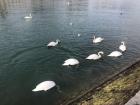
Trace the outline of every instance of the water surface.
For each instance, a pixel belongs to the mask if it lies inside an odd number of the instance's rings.
[[[98,85],[103,81],[107,79],[112,75],[118,72],[133,62],[140,57],[140,40],[139,42],[140,37],[139,32],[140,34],[140,20],[139,22],[140,14],[140,0],[131,1],[133,0],[0,0],[0,100],[1,98],[0,105],[58,105],[63,102],[65,102],[86,91],[89,89]],[[46,80],[52,80],[56,82],[62,92],[59,92],[56,87],[52,89],[47,92],[41,92],[33,93],[31,90],[39,83]],[[127,52],[124,53],[122,57],[116,58],[110,58],[105,56],[112,51],[117,50],[119,45],[122,40],[125,41],[128,48]],[[77,58],[80,62],[80,65],[73,67],[63,67],[62,65],[63,61],[71,57]],[[96,53],[99,51],[104,51],[105,54],[102,60],[96,61],[89,61],[85,59],[89,54]],[[57,39],[61,39],[61,44],[55,48],[49,49],[45,46],[48,42]],[[103,42],[97,45],[92,44],[93,33],[96,32],[96,36],[100,36],[106,39]],[[31,20],[25,20],[24,17],[30,13],[32,13],[33,19]],[[70,2],[69,6],[66,2]],[[78,37],[78,33],[82,34]],[[74,23],[71,26],[70,23]]]

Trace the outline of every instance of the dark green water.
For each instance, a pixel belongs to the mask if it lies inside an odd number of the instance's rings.
[[[130,64],[140,57],[140,0],[134,0],[0,0],[0,105],[58,105],[63,102],[67,101],[95,86],[100,84],[100,83]],[[127,44],[128,49],[121,58],[109,58],[105,56],[101,60],[97,61],[88,61],[84,59],[90,54],[95,53],[101,50],[105,52],[105,55],[109,54],[112,50],[117,50],[119,45],[123,39]],[[39,83],[46,80],[53,80],[60,87],[61,93],[55,87],[47,92],[41,92],[33,93],[31,90]],[[70,57],[75,57],[80,61],[80,65],[75,67],[63,67],[62,65],[63,61]],[[98,45],[92,45],[92,39],[94,31],[98,37],[99,36],[106,38],[104,42]],[[61,44],[55,48],[49,49],[45,46],[48,42],[57,39],[61,39]],[[28,21],[23,18],[30,13],[32,13],[33,19]],[[68,1],[71,3],[68,7],[67,3]],[[79,38],[77,35],[79,32],[81,35]],[[73,25],[69,25],[72,21]]]

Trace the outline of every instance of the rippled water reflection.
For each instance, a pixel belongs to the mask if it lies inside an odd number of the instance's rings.
[[[133,1],[129,0],[0,0],[0,89],[0,93],[1,105],[48,105],[59,105],[59,103],[64,102],[71,99],[90,88],[100,84],[100,83],[130,64],[140,57],[140,50],[139,41],[140,37],[139,33],[140,21],[139,22],[140,14],[140,1],[138,0]],[[127,43],[128,49],[121,58],[109,58],[105,56],[101,60],[97,61],[89,61],[84,59],[90,54],[95,53],[101,50],[105,52],[105,55],[109,54],[112,50],[117,50],[119,45],[122,40],[123,40]],[[45,80],[51,80],[55,81],[60,88],[62,92],[61,94],[56,87],[47,92],[42,92],[34,93],[31,91],[36,85]],[[80,61],[80,65],[75,67],[62,67],[63,61],[70,57],[75,57]],[[98,37],[99,36],[104,37],[105,41],[101,44],[95,45],[91,44],[94,31]],[[61,43],[58,47],[51,49],[47,49],[46,45],[49,41],[59,39],[60,39]],[[23,17],[27,15],[32,12],[33,18],[34,19],[26,21]],[[71,3],[67,6],[68,1]],[[82,34],[78,37],[78,33]]]

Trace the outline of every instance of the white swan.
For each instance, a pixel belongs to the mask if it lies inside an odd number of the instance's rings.
[[[67,2],[68,7],[70,4],[70,2]]]
[[[93,54],[89,55],[86,59],[93,60],[97,60],[101,58],[101,54],[105,54],[101,51],[99,52],[97,53],[99,54]]]
[[[108,55],[108,56],[113,57],[118,57],[122,55],[122,53],[118,51],[113,51],[113,52]]]
[[[82,34],[78,33],[78,37],[82,36],[80,35]]]
[[[23,18],[27,19],[31,19],[32,17],[31,12],[29,16],[26,16]]]
[[[126,47],[125,42],[121,42],[121,46],[120,44],[119,48],[122,52],[126,51]]]
[[[76,65],[80,63],[79,62],[78,60],[74,58],[70,58],[70,59],[65,60],[63,64],[61,65],[66,66]]]
[[[53,42],[49,42],[47,46],[49,47],[53,47],[59,44],[60,42],[61,41],[57,39],[56,42],[52,41]]]
[[[42,82],[36,86],[36,88],[31,91],[37,92],[35,91],[46,91],[54,87],[56,84],[54,81],[46,81]]]
[[[93,43],[98,43],[103,41],[104,39],[105,38],[97,37],[96,39],[94,35]]]

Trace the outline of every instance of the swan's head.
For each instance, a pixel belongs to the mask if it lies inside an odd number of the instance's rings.
[[[105,52],[102,51],[98,52],[98,54],[105,54],[103,53]]]
[[[60,43],[60,40],[58,39],[55,41],[58,43]]]
[[[121,44],[125,45],[125,42],[123,41],[122,40]]]
[[[78,33],[78,37],[82,36],[80,35],[82,34]]]
[[[69,3],[71,2],[67,2],[67,5],[71,4]]]

